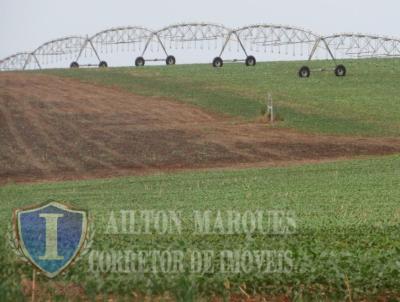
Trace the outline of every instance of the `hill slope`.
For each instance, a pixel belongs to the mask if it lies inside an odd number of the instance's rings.
[[[400,152],[400,139],[335,137],[300,133],[290,130],[272,128],[264,123],[251,123],[206,112],[188,104],[173,102],[160,98],[142,97],[116,89],[81,83],[74,80],[45,75],[24,73],[6,73],[0,75],[0,181],[14,180],[55,179],[112,176],[161,170],[219,167],[231,167],[239,165],[270,165],[309,161],[333,159],[363,155],[389,154]]]
[[[309,79],[301,79],[296,75],[300,66],[307,64],[314,68],[332,68],[332,61],[301,62],[283,62],[261,63],[251,69],[241,64],[226,64],[222,69],[215,69],[208,65],[187,65],[134,68],[110,68],[106,70],[93,69],[45,71],[54,74],[67,76],[104,85],[117,86],[136,94],[166,97],[198,105],[211,110],[237,116],[253,119],[260,115],[261,107],[265,108],[266,96],[268,92],[272,93],[280,116],[285,120],[280,126],[294,128],[302,131],[332,134],[383,136],[400,136],[400,89],[399,85],[400,71],[400,59],[376,59],[372,60],[344,61],[349,73],[345,78],[336,78],[332,72],[313,72]]]

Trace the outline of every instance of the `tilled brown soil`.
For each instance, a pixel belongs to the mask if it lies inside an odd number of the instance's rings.
[[[12,181],[34,181],[71,179],[139,174],[167,170],[226,167],[282,165],[290,163],[329,160],[366,155],[380,155],[400,152],[400,140],[394,139],[339,137],[301,134],[291,130],[275,129],[263,123],[248,123],[206,112],[196,107],[164,99],[138,96],[117,89],[82,83],[75,80],[43,75],[19,73],[0,73],[0,183]]]

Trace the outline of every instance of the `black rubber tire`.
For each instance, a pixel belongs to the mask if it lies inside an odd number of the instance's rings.
[[[217,68],[223,67],[223,62],[222,58],[218,57],[214,58],[212,65]]]
[[[335,75],[338,77],[342,77],[346,76],[347,71],[345,66],[343,65],[338,65],[335,69]]]
[[[145,64],[145,59],[143,57],[140,57],[136,58],[135,62],[135,66],[139,67],[140,66],[144,66]]]
[[[311,74],[310,68],[306,66],[302,66],[304,67],[301,67],[298,73],[299,77],[304,78],[309,78]]]
[[[250,55],[250,56],[247,57],[245,62],[246,66],[255,66],[256,64],[256,59],[255,57]]]
[[[107,62],[105,61],[101,61],[98,66],[100,68],[107,68],[108,66]]]
[[[70,68],[79,68],[79,63],[75,61],[70,64]]]
[[[166,65],[174,65],[176,64],[176,60],[174,56],[170,55],[166,58]]]

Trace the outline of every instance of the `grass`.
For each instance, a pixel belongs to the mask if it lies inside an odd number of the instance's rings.
[[[241,64],[227,64],[219,70],[207,65],[149,66],[142,68],[120,68],[68,70],[50,70],[42,72],[80,79],[84,81],[119,87],[136,94],[167,97],[200,106],[208,110],[249,119],[253,119],[259,116],[262,109],[265,105],[267,92],[272,93],[279,114],[284,120],[279,126],[292,128],[307,132],[344,135],[381,136],[391,136],[398,137],[400,133],[400,120],[398,116],[400,109],[400,92],[398,82],[400,71],[400,61],[396,59],[370,59],[366,60],[349,60],[344,62],[348,70],[348,75],[344,78],[336,78],[332,72],[314,72],[310,79],[300,79],[297,75],[298,68],[304,64],[308,64],[313,68],[332,67],[332,62],[326,61],[302,62],[282,62],[260,63],[252,69]]]
[[[369,298],[373,300],[380,294],[387,296],[399,294],[400,281],[400,155],[376,159],[360,160],[281,168],[187,173],[110,179],[42,184],[8,185],[0,188],[0,206],[1,232],[5,233],[14,208],[50,200],[61,200],[88,209],[94,218],[96,233],[93,250],[153,249],[267,249],[292,250],[295,266],[291,273],[265,274],[216,274],[197,275],[167,274],[124,274],[108,273],[88,274],[88,257],[84,258],[64,275],[56,278],[59,282],[81,284],[89,297],[112,293],[122,296],[140,292],[149,295],[157,295],[166,292],[180,301],[189,301],[200,296],[225,295],[229,292],[240,292],[239,287],[249,293],[266,292],[275,296],[283,293],[300,300],[337,300]],[[256,234],[252,236],[239,235],[195,235],[191,232],[193,223],[192,210],[224,211],[229,209],[240,211],[253,210],[292,210],[296,216],[297,231],[293,234],[284,236]],[[105,233],[110,211],[123,210],[153,209],[182,211],[183,230],[181,235],[110,235]],[[0,294],[3,300],[17,301],[20,297],[19,284],[21,276],[30,276],[31,268],[26,265],[16,264],[14,255],[2,240],[0,244]],[[46,279],[39,276],[39,282],[46,283]]]
[[[224,297],[232,293],[266,293],[273,296],[286,295],[299,301],[357,301],[367,297],[371,302],[383,297],[399,299],[400,284],[400,155],[386,157],[291,167],[232,171],[193,172],[136,177],[37,184],[9,185],[0,187],[0,232],[5,234],[10,223],[13,209],[50,200],[63,201],[89,210],[93,218],[96,231],[92,250],[118,250],[165,249],[174,250],[211,249],[217,251],[230,249],[271,250],[289,250],[292,254],[294,267],[290,273],[256,274],[252,273],[162,274],[89,273],[89,257],[82,259],[64,274],[56,278],[56,282],[83,286],[86,298],[95,299],[104,294],[116,297],[139,295],[157,296],[166,294],[180,301],[191,301],[203,297],[206,301],[213,295]],[[212,111],[252,120],[260,115],[268,92],[272,93],[280,116],[285,119],[278,125],[308,132],[343,135],[386,136],[398,137],[400,133],[400,100],[398,84],[400,65],[398,59],[345,61],[349,76],[337,79],[332,73],[313,73],[310,79],[299,79],[296,72],[304,62],[286,62],[260,63],[254,68],[248,68],[240,64],[227,64],[220,70],[207,65],[180,65],[168,67],[122,68],[68,70],[47,70],[42,73],[71,77],[88,82],[118,87],[136,94],[165,97],[193,104]],[[235,211],[276,210],[293,211],[296,216],[296,233],[289,235],[193,235],[193,210]],[[122,235],[105,234],[110,211],[145,210],[179,210],[182,214],[182,234]],[[21,279],[31,278],[32,268],[28,265],[19,263],[5,241],[0,241],[0,295],[4,301],[26,300],[21,291]],[[312,62],[312,67],[330,67],[330,61]],[[51,282],[42,276],[38,276],[38,284],[51,287]],[[62,293],[56,299],[65,300]],[[218,256],[213,262],[219,263]]]

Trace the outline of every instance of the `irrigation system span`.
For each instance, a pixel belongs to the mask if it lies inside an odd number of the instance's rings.
[[[78,68],[82,66],[89,66],[108,67],[108,63],[104,58],[104,54],[123,51],[128,52],[134,62],[135,66],[143,66],[148,62],[157,62],[164,61],[166,65],[173,65],[177,62],[173,52],[195,49],[207,50],[215,53],[212,62],[213,67],[222,67],[225,62],[243,62],[248,66],[256,65],[256,58],[253,53],[265,53],[271,58],[274,53],[304,57],[308,60],[312,60],[318,53],[322,52],[334,62],[333,70],[337,76],[346,76],[346,67],[337,63],[337,59],[352,58],[383,57],[400,57],[400,39],[380,36],[350,33],[343,33],[327,36],[323,36],[297,27],[267,24],[257,24],[234,29],[228,28],[222,25],[209,23],[185,23],[171,25],[158,30],[154,30],[137,26],[118,27],[104,30],[91,36],[70,36],[49,41],[30,52],[20,52],[12,55],[0,61],[0,71],[53,68],[60,67]],[[299,71],[299,77],[309,77],[311,71],[309,67],[303,66]],[[240,57],[227,60],[225,56],[232,48],[236,49]],[[96,60],[86,64],[80,63],[83,56]],[[156,47],[159,57],[150,57],[149,52],[153,52]]]

